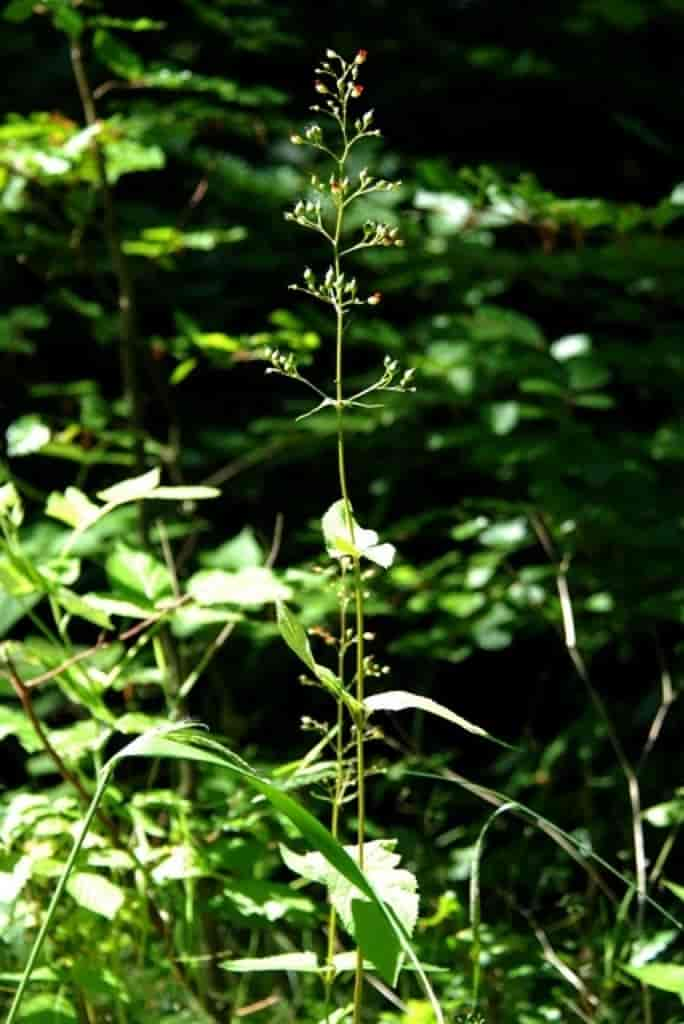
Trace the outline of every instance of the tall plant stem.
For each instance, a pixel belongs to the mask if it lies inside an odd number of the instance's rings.
[[[356,738],[357,839],[359,868],[364,869],[365,815],[365,758],[364,743],[365,717],[362,709],[365,688],[364,619],[364,602],[363,583],[359,557],[354,557],[353,581],[355,612],[356,688],[355,694],[359,709],[355,718]],[[336,395],[338,472],[341,495],[344,505],[344,513],[352,545],[354,544],[354,523],[347,480],[345,454],[343,371],[344,311],[342,287],[338,285],[335,305],[336,319],[336,351],[335,374]],[[353,1005],[353,1024],[360,1024],[364,975],[363,966],[363,955],[360,948],[357,952]],[[339,244],[343,221],[344,201],[341,197],[338,201],[333,246],[335,278],[339,281],[341,272],[340,248]],[[339,162],[340,174],[342,178],[348,148],[346,137],[346,123],[343,122],[344,150]]]

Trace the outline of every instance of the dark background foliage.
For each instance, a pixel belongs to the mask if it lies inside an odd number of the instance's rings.
[[[329,624],[331,600],[309,571],[320,554],[319,516],[337,496],[333,418],[293,419],[309,407],[292,382],[264,375],[264,344],[298,351],[317,381],[332,377],[330,323],[286,288],[306,265],[325,269],[326,253],[283,221],[283,211],[305,191],[311,154],[288,143],[313,99],[311,69],[327,46],[351,56],[361,45],[370,52],[363,79],[385,139],[368,157],[405,186],[378,212],[402,224],[406,248],[358,259],[358,274],[384,301],[349,330],[349,372],[366,384],[385,353],[417,367],[417,393],[356,416],[349,430],[356,514],[401,551],[394,569],[373,583],[372,610],[380,657],[392,665],[392,685],[429,694],[517,746],[503,756],[445,727],[397,720],[387,728],[407,767],[431,759],[515,796],[580,836],[631,876],[630,802],[606,723],[565,650],[556,578],[561,565],[571,589],[579,647],[627,756],[637,764],[668,677],[677,689],[682,663],[682,463],[684,447],[681,69],[684,5],[678,0],[560,0],[556,3],[468,0],[403,6],[377,0],[361,5],[186,0],[175,5],[49,3],[44,9],[13,0],[0,39],[7,114],[0,131],[2,418],[10,433],[1,472],[23,488],[31,544],[50,544],[40,505],[49,491],[73,484],[90,493],[140,469],[121,387],[117,290],[90,149],[60,165],[59,151],[85,120],[69,59],[68,15],[162,19],[159,32],[90,27],[84,34],[86,65],[105,125],[104,150],[121,175],[111,186],[135,293],[138,370],[146,436],[145,467],[161,463],[170,483],[222,480],[223,497],[199,510],[181,510],[170,527],[181,579],[194,563],[221,564],[220,544],[248,528],[265,556],[282,517],[279,558],[308,626]],[[264,763],[287,759],[306,748],[298,718],[328,713],[325,696],[300,688],[265,607],[250,613],[194,690],[187,709]],[[547,841],[509,822],[492,839],[486,914],[501,922],[499,937],[512,959],[530,913],[565,922],[585,899],[579,932],[568,940],[568,957],[599,958],[598,915],[582,875]],[[375,822],[402,828],[416,864],[431,868],[424,886],[428,906],[450,884],[464,901],[462,859],[484,818],[483,806],[462,790],[413,779],[411,790],[379,781],[371,804]],[[676,706],[641,774],[643,805],[671,801],[683,778],[679,712]],[[491,1020],[512,1021],[541,1001],[523,983],[504,1007],[505,956],[492,970]],[[2,742],[7,785],[23,784],[31,760],[16,739]],[[21,643],[35,631],[6,595],[2,600],[5,638]],[[45,426],[40,444],[11,445],[16,423]],[[85,589],[103,590],[104,548],[86,571]],[[206,629],[191,635],[185,657],[190,665],[210,640]],[[652,864],[663,838],[652,828],[646,835]],[[48,710],[67,723],[74,709],[55,703]],[[153,695],[134,706],[159,712]]]

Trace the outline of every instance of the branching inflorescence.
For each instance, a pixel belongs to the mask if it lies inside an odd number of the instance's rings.
[[[364,868],[366,773],[364,743],[369,735],[365,697],[365,681],[382,671],[366,650],[366,642],[372,638],[365,628],[364,604],[368,573],[361,566],[362,557],[386,569],[395,557],[393,545],[379,544],[376,532],[362,529],[354,519],[347,480],[344,413],[354,407],[374,408],[368,399],[377,393],[413,391],[413,369],[402,370],[396,360],[387,356],[375,381],[350,395],[344,392],[344,340],[350,315],[356,307],[377,306],[383,298],[377,290],[365,294],[355,275],[347,272],[344,262],[354,254],[370,248],[403,246],[398,227],[368,219],[348,238],[344,219],[352,203],[372,193],[394,191],[402,183],[374,177],[365,167],[355,174],[350,167],[352,150],[361,142],[379,136],[372,109],[355,117],[352,108],[365,90],[357,78],[368,54],[361,49],[350,63],[331,50],[316,71],[315,90],[323,98],[310,109],[331,122],[329,133],[316,122],[290,137],[293,145],[312,147],[333,162],[330,176],[310,175],[310,193],[285,214],[287,220],[319,235],[332,251],[331,263],[322,274],[306,267],[301,282],[290,286],[294,291],[329,306],[335,320],[335,388],[330,394],[302,374],[293,354],[269,350],[270,371],[299,382],[315,393],[320,402],[299,419],[327,409],[334,410],[337,418],[337,459],[340,495],[322,519],[326,545],[338,571],[339,631],[337,638],[327,637],[336,648],[337,723],[331,732],[336,752],[336,772],[332,792],[332,834],[340,834],[340,807],[355,794],[357,813],[356,855],[360,868]],[[327,996],[329,1002],[336,942],[337,911],[331,907],[328,928],[328,965]],[[353,1020],[360,1021],[363,980],[363,959],[359,952],[356,971]],[[325,670],[314,664],[315,674],[330,693],[331,685]],[[346,664],[354,658],[353,672]]]

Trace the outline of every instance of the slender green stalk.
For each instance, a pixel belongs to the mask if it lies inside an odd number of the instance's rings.
[[[364,582],[358,538],[362,532],[354,521],[347,470],[345,444],[345,412],[352,407],[365,405],[361,400],[374,392],[384,390],[407,391],[412,371],[407,371],[394,386],[399,363],[387,357],[378,381],[347,397],[344,386],[344,342],[348,312],[356,305],[376,305],[381,297],[377,292],[364,299],[359,297],[355,278],[344,275],[343,258],[358,250],[375,246],[401,245],[397,229],[374,221],[365,221],[360,239],[343,247],[345,212],[350,203],[369,192],[393,190],[399,184],[373,178],[364,167],[352,185],[349,163],[350,152],[358,141],[381,134],[371,127],[374,112],[369,111],[354,119],[350,114],[350,104],[361,96],[365,88],[358,82],[358,73],[368,54],[361,49],[350,63],[330,49],[317,72],[322,77],[315,82],[316,92],[325,97],[324,106],[315,105],[310,109],[332,119],[338,130],[338,149],[328,144],[318,124],[309,125],[303,136],[294,133],[290,140],[296,145],[309,145],[333,159],[335,171],[327,184],[314,173],[310,185],[331,204],[334,217],[328,218],[322,201],[300,200],[285,218],[321,235],[332,248],[332,264],[321,281],[309,267],[304,271],[304,286],[291,286],[332,307],[335,318],[335,396],[329,396],[300,373],[294,356],[271,351],[271,372],[277,372],[309,387],[322,401],[304,416],[312,415],[325,408],[335,409],[337,466],[341,501],[337,503],[346,535],[344,551],[338,552],[342,582],[338,675],[342,688],[346,689],[343,657],[351,646],[355,648],[354,701],[351,716],[354,736],[357,815],[356,841],[359,867],[363,870],[366,823],[365,754],[366,715],[364,705],[366,676]],[[337,755],[331,831],[337,839],[340,826],[340,810],[347,782],[344,731],[344,702],[339,700],[337,711]],[[328,919],[328,969],[325,976],[326,1003],[330,1012],[337,919],[332,907]],[[363,956],[358,949],[354,984],[353,1023],[360,1024],[364,982]],[[347,630],[347,601],[353,603],[354,630]],[[345,576],[351,567],[350,585],[347,590]]]
[[[105,770],[101,775],[95,792],[61,876],[55,889],[46,914],[30,953],[6,1020],[6,1024],[13,1024],[16,1019],[27,987],[46,938],[50,930],[55,913],[77,858],[91,825],[100,801],[108,783],[110,772]]]

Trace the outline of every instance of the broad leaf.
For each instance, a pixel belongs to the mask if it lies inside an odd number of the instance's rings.
[[[408,934],[412,933],[417,919],[418,909],[417,881],[413,873],[398,867],[401,855],[394,853],[398,841],[391,839],[370,841],[364,844],[364,874],[382,900],[391,907]],[[313,852],[301,856],[281,845],[281,854],[288,867],[303,878],[326,885],[330,899],[337,911],[341,922],[350,935],[354,938],[356,915],[353,911],[353,903],[360,900],[359,890],[337,871],[321,853]],[[349,846],[344,850],[358,863],[358,847]],[[360,914],[366,922],[367,916],[363,910]],[[376,962],[376,958],[368,952],[370,959]]]
[[[677,994],[684,1000],[684,965],[667,963],[647,964],[640,966],[622,965],[622,969],[628,974],[645,984],[661,990]]]
[[[188,582],[188,590],[200,605],[229,604],[250,607],[259,607],[268,603],[287,600],[293,595],[291,589],[279,581],[271,569],[264,567],[247,567],[236,572],[227,572],[221,569],[212,569],[202,570],[192,576]]]
[[[352,514],[348,517],[345,502],[339,499],[328,510],[323,517],[322,526],[328,553],[333,558],[351,557],[357,559],[364,557],[384,568],[391,566],[396,553],[394,546],[388,543],[378,544],[379,536],[375,531],[362,528],[355,520]],[[351,517],[351,524],[347,521]]]
[[[110,920],[114,918],[123,904],[125,898],[123,889],[111,882],[101,875],[91,872],[79,872],[72,875],[67,884],[67,890],[75,901],[81,906]]]

